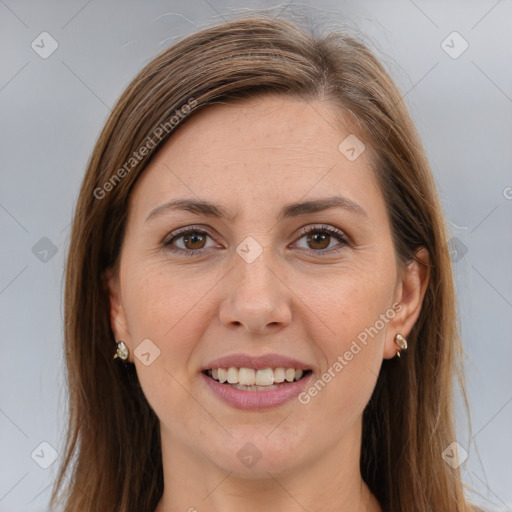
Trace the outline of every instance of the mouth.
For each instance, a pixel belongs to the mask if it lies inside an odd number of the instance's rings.
[[[216,359],[205,364],[202,368],[200,373],[203,381],[210,393],[223,403],[233,408],[249,411],[260,411],[283,406],[296,398],[312,380],[316,370],[313,365],[283,354],[275,353],[254,354],[246,353],[234,353]]]
[[[259,368],[245,366],[238,367],[232,366],[221,366],[221,362],[212,364],[213,368],[202,369],[202,377],[209,390],[218,399],[232,408],[250,411],[256,411],[267,410],[283,406],[298,396],[310,382],[313,377],[313,370],[297,362],[303,368],[296,368],[273,365],[265,366],[261,360],[253,364]]]
[[[285,387],[293,383],[307,378],[313,371],[309,369],[305,369],[283,368],[285,367],[257,369],[245,367],[231,367],[227,368],[215,368],[202,370],[202,373],[214,381],[229,387],[243,391],[268,391]]]

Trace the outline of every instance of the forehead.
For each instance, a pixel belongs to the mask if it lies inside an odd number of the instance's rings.
[[[307,101],[281,95],[268,95],[209,106],[195,114],[178,129],[158,152],[140,177],[132,195],[133,206],[142,213],[155,205],[176,197],[220,198],[224,202],[245,202],[249,199],[282,202],[283,196],[292,199],[342,194],[358,202],[364,201],[364,196],[379,194],[368,146],[355,160],[348,159],[342,142],[356,136],[351,130],[352,124],[339,108],[322,101]],[[363,136],[359,134],[357,140],[364,141]]]
[[[170,139],[166,149],[176,157],[185,160],[201,156],[205,159],[214,158],[229,164],[229,159],[234,158],[236,162],[245,154],[258,157],[265,163],[271,157],[284,156],[288,159],[300,161],[306,154],[331,161],[333,149],[338,150],[338,146],[342,139],[351,133],[348,116],[341,114],[341,110],[329,103],[318,101],[311,102],[283,95],[267,95],[262,97],[258,97],[208,106],[183,125]],[[188,151],[177,156],[173,150],[173,146],[179,146],[178,152],[182,151],[185,145]]]

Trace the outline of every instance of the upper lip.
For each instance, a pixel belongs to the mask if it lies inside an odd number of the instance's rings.
[[[234,354],[215,359],[202,368],[203,371],[208,369],[225,368],[233,367],[238,368],[243,367],[257,369],[274,368],[289,368],[307,370],[312,369],[312,366],[280,354],[269,353],[261,355],[239,354]]]

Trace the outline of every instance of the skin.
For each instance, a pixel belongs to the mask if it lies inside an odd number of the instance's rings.
[[[117,340],[126,342],[145,396],[160,420],[165,490],[156,512],[193,511],[328,511],[374,512],[383,510],[360,476],[362,413],[371,396],[383,359],[396,356],[395,334],[408,335],[418,317],[429,276],[425,267],[416,262],[398,269],[383,197],[372,168],[368,149],[352,163],[337,148],[351,131],[347,122],[339,123],[339,112],[323,100],[309,103],[283,96],[271,95],[211,106],[188,120],[156,155],[133,189],[118,271],[108,271],[112,327]],[[312,365],[315,382],[348,350],[359,334],[378,320],[396,301],[403,307],[307,405],[295,400],[267,411],[242,411],[222,403],[206,386],[199,371],[213,359],[233,353],[262,354],[272,352],[290,356]],[[367,216],[340,207],[277,221],[277,213],[284,204],[340,194],[361,205]],[[154,208],[176,198],[204,199],[221,205],[237,219],[219,219],[184,211],[168,211],[145,221]],[[173,253],[161,246],[165,237],[186,225],[209,231],[207,238],[186,242],[184,238],[175,238],[172,245],[185,251],[199,249],[202,253],[192,256]],[[323,224],[337,228],[347,235],[348,245],[331,235],[324,244],[297,233],[302,226],[321,228]],[[161,353],[148,367],[133,355],[138,345],[148,337]],[[235,250],[248,235],[261,245],[263,253],[249,264]],[[249,441],[263,456],[250,468],[241,463],[236,453]],[[422,248],[416,258],[427,264],[429,255]]]

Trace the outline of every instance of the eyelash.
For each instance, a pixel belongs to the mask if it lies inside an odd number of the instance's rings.
[[[332,254],[341,251],[344,247],[350,245],[347,238],[342,231],[327,225],[323,225],[320,227],[304,227],[299,231],[297,241],[311,233],[326,233],[338,239],[343,244],[339,248],[323,250],[303,249],[312,254],[319,255]],[[182,229],[170,234],[162,243],[162,246],[167,250],[174,253],[190,256],[196,255],[204,251],[205,249],[186,250],[180,248],[172,247],[172,242],[177,239],[190,234],[197,234],[206,235],[213,238],[208,231],[191,226]]]

